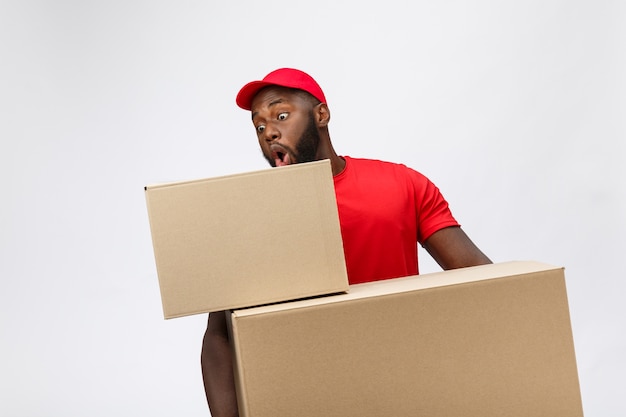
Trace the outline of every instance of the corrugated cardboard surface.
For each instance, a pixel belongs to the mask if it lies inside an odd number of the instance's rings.
[[[347,294],[235,311],[231,315],[231,334],[234,344],[236,376],[241,415],[259,417],[357,416],[500,417],[581,417],[582,410],[563,269],[534,262],[510,262],[426,275],[351,286]]]
[[[346,291],[348,284],[330,162],[326,160],[216,178],[146,187],[146,197],[164,314],[165,318],[250,306]]]

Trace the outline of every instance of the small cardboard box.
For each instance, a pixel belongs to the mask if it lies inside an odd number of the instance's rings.
[[[436,417],[579,417],[583,415],[563,269],[534,262],[509,262],[351,286],[349,293],[249,309],[233,311],[229,322],[235,360],[235,372],[240,414],[245,417],[377,417],[384,416],[407,417],[421,416]]]
[[[202,180],[147,186],[145,191],[156,264],[165,318],[258,305],[346,291],[348,284],[330,162],[326,160]]]

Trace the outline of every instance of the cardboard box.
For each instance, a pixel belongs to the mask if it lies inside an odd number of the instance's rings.
[[[348,284],[330,161],[320,161],[202,180],[147,186],[145,190],[156,264],[165,318],[258,305],[346,291]]]
[[[233,344],[240,415],[258,417],[345,417],[416,416],[439,417],[574,417],[583,416],[563,269],[535,262],[509,262],[352,286],[347,294],[235,311],[231,313],[230,328]]]

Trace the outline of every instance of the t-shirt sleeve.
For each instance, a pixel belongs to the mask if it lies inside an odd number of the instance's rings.
[[[433,233],[444,228],[454,226],[460,226],[452,214],[448,204],[437,186],[421,173],[411,170],[412,174],[412,182],[414,183],[415,195],[415,204],[417,220],[417,240],[421,244],[427,240]]]

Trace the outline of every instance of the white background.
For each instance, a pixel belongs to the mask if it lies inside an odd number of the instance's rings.
[[[0,173],[2,180],[0,212],[0,416],[208,416],[200,374],[199,353],[206,315],[163,321],[143,189],[146,184],[207,177],[267,168],[257,146],[248,113],[237,108],[233,100],[240,86],[284,65],[310,72],[324,88],[332,113],[331,134],[338,153],[402,162],[426,174],[442,189],[456,216],[473,240],[496,262],[529,259],[565,266],[585,416],[625,416],[626,335],[624,293],[625,221],[626,3],[618,0],[438,1],[154,1],[14,1],[0,2]],[[438,269],[423,255],[422,273]]]

